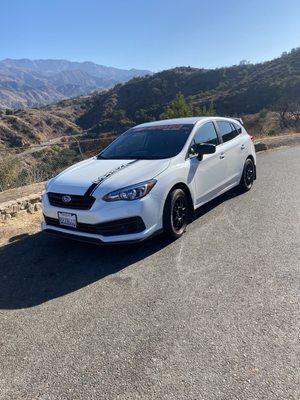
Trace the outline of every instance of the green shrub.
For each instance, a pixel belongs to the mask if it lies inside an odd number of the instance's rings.
[[[168,119],[184,117],[189,117],[193,115],[193,113],[192,109],[188,103],[185,100],[184,96],[180,93],[179,92],[176,96],[176,97],[160,116],[161,119]]]

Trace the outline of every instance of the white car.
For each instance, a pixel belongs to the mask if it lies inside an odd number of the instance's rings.
[[[159,121],[142,124],[130,129],[120,136],[97,156],[78,163],[64,171],[47,183],[43,199],[43,211],[45,220],[42,224],[42,230],[71,238],[99,243],[133,242],[140,241],[162,232],[173,238],[178,238],[183,234],[193,211],[214,198],[236,186],[246,191],[251,188],[256,177],[256,157],[253,142],[240,121],[235,119],[216,117],[195,117]]]

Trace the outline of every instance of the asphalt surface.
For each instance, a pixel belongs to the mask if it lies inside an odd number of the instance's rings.
[[[258,178],[251,192],[240,195],[234,190],[202,208],[182,239],[172,243],[157,238],[140,245],[121,247],[99,247],[53,238],[40,233],[0,248],[0,399],[6,399],[202,399],[209,400],[300,399],[299,291],[300,247],[300,146],[258,154]]]

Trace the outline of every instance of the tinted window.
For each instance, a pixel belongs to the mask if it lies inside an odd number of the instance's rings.
[[[237,132],[237,134],[238,134],[242,133],[242,129],[241,126],[240,126],[237,124],[233,123],[234,126]]]
[[[205,143],[217,145],[218,144],[218,140],[216,131],[213,123],[211,122],[210,122],[201,127],[195,135],[193,142],[193,144],[196,143]]]
[[[235,125],[225,121],[218,121],[218,124],[223,141],[224,142],[226,142],[236,137],[239,133],[235,126]]]
[[[109,159],[160,159],[173,157],[181,151],[193,127],[193,124],[181,124],[177,125],[155,125],[148,127],[139,127],[130,129],[118,138],[99,155],[98,158]]]

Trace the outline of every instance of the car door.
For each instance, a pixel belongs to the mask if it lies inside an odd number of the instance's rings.
[[[220,143],[215,126],[213,122],[208,122],[198,128],[192,141],[189,152],[190,164],[190,181],[193,180],[195,193],[195,200],[196,206],[200,206],[202,204],[217,196],[224,186],[227,177],[226,164],[225,160],[223,157],[220,147]],[[216,153],[204,155],[200,162],[193,152],[193,144],[208,143],[216,145]]]
[[[242,136],[241,134],[242,132],[241,128],[234,124],[228,121],[222,120],[217,120],[217,126],[219,129],[219,133],[222,139],[222,144],[220,145],[220,149],[223,155],[226,164],[227,176],[226,181],[226,185],[228,188],[233,186],[239,183],[240,178],[244,163],[243,145],[241,140]]]

